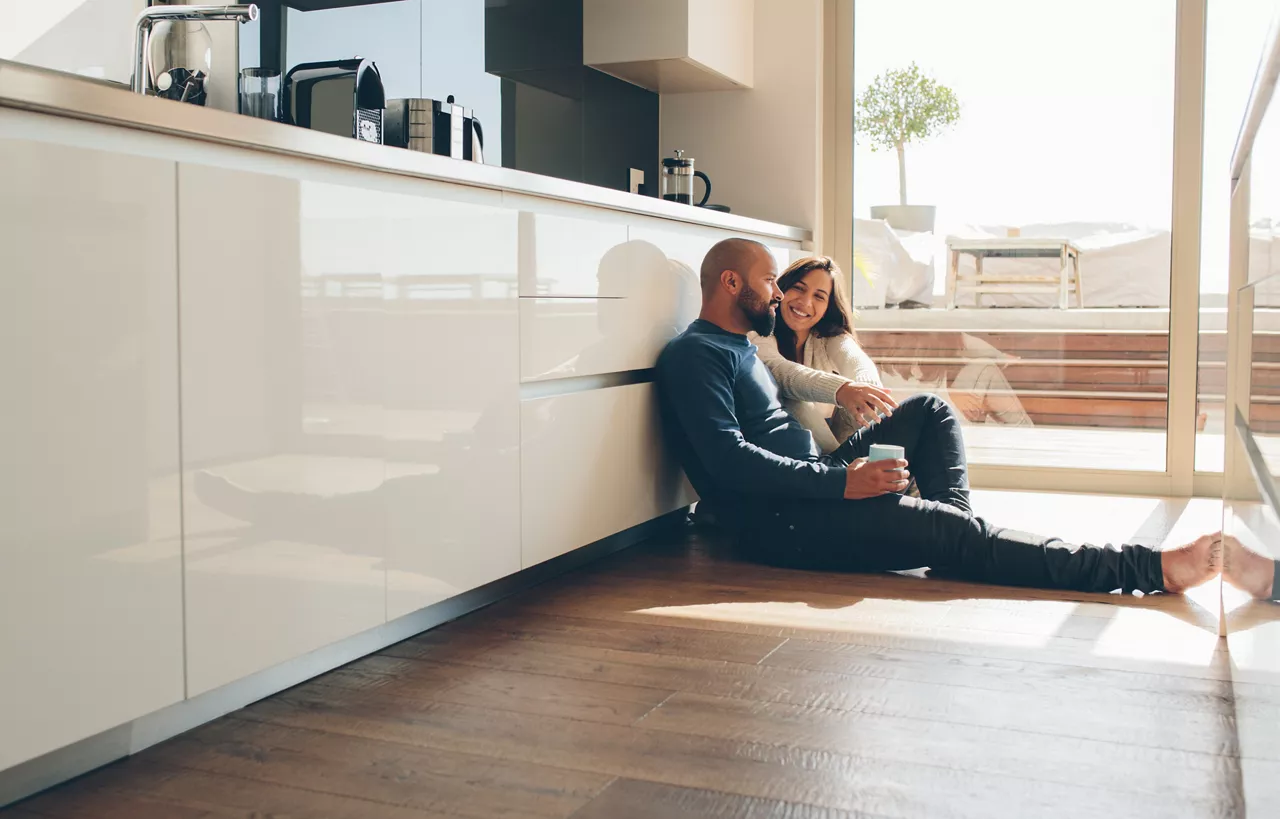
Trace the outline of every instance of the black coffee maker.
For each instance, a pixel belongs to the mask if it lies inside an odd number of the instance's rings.
[[[378,144],[383,144],[385,93],[379,71],[372,61],[358,57],[350,59],[321,62],[303,63],[295,66],[285,75],[283,107],[287,121],[298,126]]]

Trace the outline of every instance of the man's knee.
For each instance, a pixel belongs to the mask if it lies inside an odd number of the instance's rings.
[[[954,411],[948,403],[938,396],[930,393],[920,393],[911,396],[900,403],[898,411],[917,412],[924,414],[942,415],[946,416],[954,415]]]

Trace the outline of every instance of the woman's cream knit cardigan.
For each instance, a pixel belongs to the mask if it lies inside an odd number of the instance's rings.
[[[758,356],[768,367],[778,383],[785,408],[813,433],[815,440],[824,453],[830,452],[860,427],[847,411],[836,405],[836,393],[846,383],[861,383],[882,386],[876,366],[852,336],[845,334],[824,338],[810,336],[804,347],[802,363],[793,362],[781,355],[775,338],[751,333],[748,338],[758,347]]]

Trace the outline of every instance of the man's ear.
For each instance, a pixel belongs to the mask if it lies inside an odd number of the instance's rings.
[[[725,269],[721,274],[720,278],[723,286],[730,292],[736,295],[741,290],[742,284],[742,279],[737,272],[731,269]]]

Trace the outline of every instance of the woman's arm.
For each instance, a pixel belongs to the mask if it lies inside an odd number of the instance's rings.
[[[833,404],[837,403],[836,392],[852,379],[837,374],[818,371],[789,360],[779,351],[776,340],[772,337],[763,337],[751,332],[749,338],[758,348],[758,357],[765,363],[778,383],[782,397],[797,400]]]
[[[845,334],[824,339],[827,352],[836,370],[850,381],[856,383],[883,386],[876,366],[872,360],[852,336]]]

